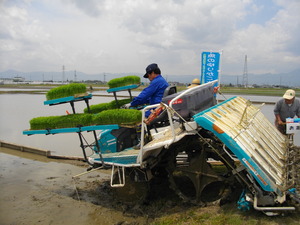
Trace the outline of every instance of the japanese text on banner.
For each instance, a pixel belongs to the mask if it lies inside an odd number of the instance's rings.
[[[202,52],[202,57],[201,76],[201,84],[202,84],[213,81],[214,80],[218,80],[219,75],[219,71],[220,53],[218,52]],[[218,86],[218,83],[216,83],[215,86]]]

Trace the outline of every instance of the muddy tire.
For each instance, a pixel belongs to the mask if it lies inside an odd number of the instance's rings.
[[[177,152],[175,159],[173,161],[174,165],[170,164],[170,174],[169,178],[170,186],[183,201],[193,203],[199,205],[206,205],[227,198],[230,193],[229,183],[232,183],[233,178],[231,173],[230,166],[226,166],[219,161],[220,157],[208,148],[206,143],[203,144],[198,138],[189,138],[191,139],[185,142],[190,144],[184,146],[184,150],[181,145],[180,148]],[[212,164],[208,160],[209,157],[218,161],[217,165]],[[177,151],[174,148],[173,151]]]
[[[142,202],[146,197],[148,193],[149,187],[148,182],[141,180],[141,179],[137,177],[142,175],[136,171],[137,170],[131,168],[127,168],[126,170],[125,168],[125,185],[121,187],[112,187],[113,196],[118,200],[127,203],[133,203]],[[119,183],[119,177],[117,173],[118,172],[115,172],[113,182],[114,184]]]

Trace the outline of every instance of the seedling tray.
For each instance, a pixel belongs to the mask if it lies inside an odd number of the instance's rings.
[[[50,134],[69,133],[77,133],[87,131],[87,132],[92,131],[100,130],[113,129],[119,129],[119,126],[115,124],[111,124],[113,125],[104,125],[86,126],[81,127],[65,128],[54,129],[36,130],[27,130],[23,131],[23,135],[28,135],[43,134],[47,135]]]
[[[130,85],[119,87],[107,89],[107,92],[110,93],[116,92],[129,90],[134,89],[139,87],[139,85],[135,84],[131,85]]]
[[[50,100],[44,101],[44,105],[55,105],[68,103],[73,102],[81,101],[85,100],[90,99],[92,98],[92,94],[88,94],[88,95],[78,97],[74,96],[72,96],[61,98]]]

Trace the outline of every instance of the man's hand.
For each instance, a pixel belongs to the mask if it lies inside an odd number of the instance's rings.
[[[216,88],[215,86],[213,92],[216,93],[218,92],[220,87],[218,85]]]
[[[123,109],[128,109],[132,106],[131,105],[130,103],[126,104],[124,104],[124,105],[120,107]]]
[[[285,125],[286,123],[280,120],[276,121],[278,122],[278,125]]]
[[[276,121],[278,125],[285,125],[286,123],[282,121],[279,114],[275,114]]]

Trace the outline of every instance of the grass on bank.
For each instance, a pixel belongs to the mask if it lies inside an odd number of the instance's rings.
[[[252,225],[261,224],[255,219],[250,219],[246,220],[241,215],[229,213],[223,214],[224,213],[209,212],[208,213],[206,209],[205,212],[201,212],[201,209],[195,211],[191,210],[186,212],[168,216],[162,218],[156,219],[154,223],[152,224],[159,225],[169,225],[178,224],[176,225],[184,224],[188,224],[215,225]]]
[[[251,95],[272,96],[277,96],[282,97],[284,93],[288,88],[248,88],[234,87],[222,86],[220,90],[224,94],[245,95]],[[27,91],[18,91],[17,89],[20,88],[24,89],[29,88],[37,88],[41,89],[53,88],[51,89],[58,87],[57,85],[53,85],[47,84],[43,85],[39,84],[40,85],[34,84],[6,84],[0,86],[0,94],[11,93],[13,93],[13,91],[1,91],[1,88],[9,88],[16,89],[16,90],[16,92],[21,93],[30,93]],[[103,89],[109,88],[107,84],[94,84],[86,83],[88,84],[84,84],[89,87],[93,87],[93,90],[88,90],[91,92],[97,94],[97,88],[105,88]],[[183,90],[187,90],[185,85],[177,86],[177,90],[178,92]],[[300,97],[300,89],[298,88],[294,88],[297,97]],[[140,91],[143,89],[148,85],[146,84],[147,85],[142,85],[136,89],[133,90]],[[33,93],[35,94],[39,92],[43,93],[43,91],[34,91]]]
[[[246,88],[228,87],[221,87],[221,92],[224,93],[229,94],[233,94],[240,95],[238,94],[251,95],[272,96],[279,96],[279,97],[283,96],[285,92],[288,89],[274,88]],[[300,89],[294,89],[296,92],[296,96],[299,97],[300,95]]]
[[[167,214],[160,217],[155,218],[151,224],[154,225],[197,225],[199,224],[204,225],[300,225],[300,218],[298,214],[294,213],[269,217],[262,213],[257,211],[251,210],[246,212],[242,212],[238,210],[234,204],[229,205],[225,205],[221,207],[217,206],[199,207],[191,207],[184,211]]]

